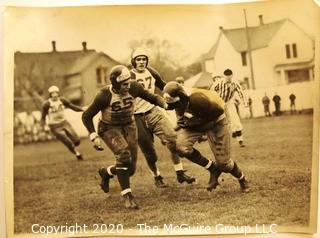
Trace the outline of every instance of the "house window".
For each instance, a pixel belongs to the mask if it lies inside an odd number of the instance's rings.
[[[105,84],[107,81],[107,68],[105,67],[98,67],[96,70],[96,77],[97,83],[98,85],[103,84]]]
[[[286,58],[291,58],[290,45],[288,44],[285,45],[286,51]]]
[[[247,66],[247,52],[241,52],[242,65],[245,66]]]
[[[297,58],[297,48],[295,42],[293,45],[292,43],[292,47],[293,57],[296,58]]]
[[[310,80],[309,69],[301,69],[297,70],[291,70],[287,71],[287,73],[288,83],[292,83],[299,82],[308,81]]]

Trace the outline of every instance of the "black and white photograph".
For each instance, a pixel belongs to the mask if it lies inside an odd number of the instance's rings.
[[[41,237],[139,236],[218,235],[232,234],[241,237],[251,234],[274,237],[278,234],[303,234],[308,238],[317,232],[319,153],[319,80],[320,6],[313,0],[272,0],[251,2],[216,4],[172,4],[69,6],[7,6],[4,13],[5,27],[5,78],[4,85],[6,101],[5,134],[5,182],[7,237]]]

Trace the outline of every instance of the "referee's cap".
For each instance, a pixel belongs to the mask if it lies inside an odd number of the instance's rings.
[[[229,76],[233,74],[232,70],[230,69],[226,69],[224,72],[225,77],[226,76]]]

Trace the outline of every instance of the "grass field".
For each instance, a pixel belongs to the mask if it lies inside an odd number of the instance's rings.
[[[113,163],[114,159],[109,151],[97,152],[92,148],[89,140],[84,139],[80,148],[85,157],[85,161],[77,162],[62,144],[56,142],[42,143],[24,146],[15,146],[14,152],[14,228],[16,233],[31,233],[31,225],[35,223],[47,225],[59,225],[80,223],[90,225],[96,223],[122,223],[127,228],[135,228],[137,223],[147,223],[153,225],[157,225],[165,223],[215,225],[219,223],[237,225],[253,225],[257,223],[269,224],[274,223],[285,226],[305,226],[309,224],[312,144],[312,115],[289,116],[243,120],[246,146],[241,149],[233,139],[232,144],[232,158],[243,168],[251,185],[251,192],[246,194],[240,193],[238,183],[228,174],[222,175],[223,182],[220,190],[210,193],[205,190],[210,173],[184,159],[184,166],[188,172],[197,178],[197,184],[191,185],[181,185],[177,183],[174,170],[167,151],[161,144],[157,143],[159,158],[158,166],[170,187],[160,189],[155,187],[143,156],[139,153],[138,168],[136,174],[132,179],[132,188],[141,209],[134,211],[128,211],[123,207],[123,203],[120,198],[117,180],[113,179],[110,184],[110,196],[106,196],[99,187],[99,181],[95,178],[98,168]],[[208,143],[202,143],[196,146],[207,158],[212,158]]]

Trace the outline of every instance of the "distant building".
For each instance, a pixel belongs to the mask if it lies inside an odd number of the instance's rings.
[[[32,84],[32,91],[37,91],[43,98],[47,97],[47,88],[51,85],[56,85],[60,88],[62,95],[69,99],[74,103],[81,105],[88,105],[91,101],[99,88],[109,82],[107,76],[111,68],[119,62],[102,52],[96,52],[95,50],[87,49],[87,42],[82,42],[82,50],[74,51],[57,51],[55,41],[52,41],[52,52],[28,53],[16,52],[14,56],[14,62],[15,66],[14,73],[14,86],[15,110],[22,111],[38,109],[35,103],[31,103],[34,98],[30,93],[30,84]]]
[[[289,19],[285,19],[268,23],[263,23],[263,16],[259,15],[260,24],[257,26],[248,27],[248,31],[251,48],[254,73],[255,89],[287,85],[292,83],[312,81],[314,77],[314,40],[307,34],[302,29]],[[240,81],[244,88],[253,89],[249,64],[248,47],[246,36],[246,28],[228,29],[220,28],[220,32],[215,43],[207,53],[203,55],[203,71],[212,73],[215,75],[221,75],[226,68],[232,69],[236,78]]]

